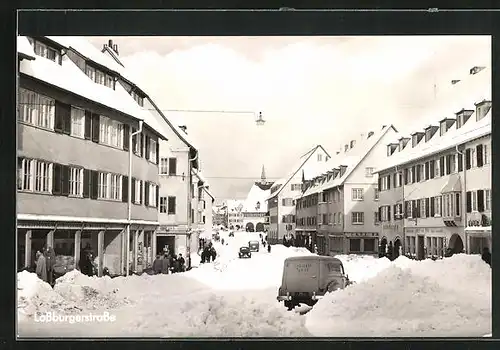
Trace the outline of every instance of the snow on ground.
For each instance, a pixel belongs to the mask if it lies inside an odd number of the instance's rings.
[[[360,337],[415,337],[422,336],[445,337],[472,336],[479,337],[491,331],[491,269],[479,256],[461,254],[446,259],[434,261],[430,260],[414,261],[404,257],[400,257],[380,270],[373,278],[361,279],[358,283],[343,290],[328,294],[325,298],[317,303],[311,312],[306,315],[306,327],[316,336]],[[381,264],[375,264],[377,270]]]
[[[236,231],[234,237],[228,237],[228,231],[221,231],[220,236],[226,242],[214,242],[219,256],[214,263],[203,264],[195,263],[198,267],[187,272],[170,275],[148,275],[111,278],[86,277],[75,270],[58,279],[54,289],[31,273],[25,272],[18,273],[18,305],[19,335],[37,337],[147,337],[232,336],[293,337],[316,336],[481,336],[491,332],[491,270],[476,256],[459,255],[439,261],[411,261],[402,257],[393,262],[366,256],[338,256],[343,262],[350,279],[357,282],[343,291],[337,291],[329,294],[304,316],[299,315],[311,308],[303,306],[297,307],[294,312],[288,312],[283,304],[276,301],[277,291],[281,283],[283,263],[287,257],[311,254],[303,248],[288,248],[275,244],[269,254],[265,248],[253,254],[251,259],[238,259],[238,249],[250,240],[259,238],[259,234]],[[59,323],[42,323],[34,321],[36,313],[54,312],[59,315],[100,314],[107,312],[116,318],[115,322]],[[198,255],[193,253],[193,261]]]

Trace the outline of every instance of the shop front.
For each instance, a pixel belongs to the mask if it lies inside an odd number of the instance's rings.
[[[467,254],[482,254],[484,248],[488,248],[491,254],[492,250],[492,235],[491,226],[473,226],[469,227],[466,227],[465,230],[467,245]]]
[[[406,252],[405,245],[403,238],[403,225],[398,223],[394,224],[391,223],[381,224],[381,230],[379,236],[379,240],[378,251],[379,257],[386,256],[390,253],[392,258],[396,258]]]
[[[457,227],[432,227],[420,228],[406,228],[405,232],[406,254],[413,258],[420,260],[428,258],[439,258],[451,253],[456,254],[464,251],[464,239],[463,228]]]
[[[346,239],[345,244],[346,242],[347,247],[346,251],[350,254],[365,254],[376,255],[378,252],[378,248],[379,232],[346,232],[345,235]]]

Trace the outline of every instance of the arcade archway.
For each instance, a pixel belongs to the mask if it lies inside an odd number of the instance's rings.
[[[245,228],[247,232],[253,232],[255,231],[254,226],[255,225],[251,222],[249,222],[247,223]]]
[[[256,224],[255,231],[257,232],[264,232],[264,224],[260,222]]]

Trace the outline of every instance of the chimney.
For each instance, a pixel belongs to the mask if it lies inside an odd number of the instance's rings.
[[[367,138],[369,138],[374,135],[374,132],[372,131],[371,130],[368,134]]]
[[[344,146],[344,150],[346,153],[349,148],[349,144],[347,144]]]
[[[454,85],[461,81],[462,80],[455,79],[457,80],[451,80],[451,84]]]
[[[353,148],[355,144],[355,140],[351,140],[350,143],[350,148],[352,149]]]
[[[112,48],[113,48],[113,43],[112,39],[109,39],[108,44],[109,47]]]
[[[113,47],[112,46],[114,52],[118,55],[119,54],[118,49],[118,45],[116,44],[114,44]]]

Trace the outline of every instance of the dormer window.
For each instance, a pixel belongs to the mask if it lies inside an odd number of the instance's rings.
[[[439,128],[439,127],[431,125],[425,129],[425,142],[428,142],[434,135]]]
[[[135,91],[132,90],[130,93],[130,94],[133,98],[139,105],[139,106],[143,107],[144,105],[144,97],[139,94]]]
[[[46,43],[40,41],[32,38],[28,38],[28,39],[33,47],[34,47],[34,51],[37,56],[43,57],[53,61],[59,64],[60,65],[62,64],[61,57],[61,53],[60,49],[51,46]]]
[[[355,140],[351,140],[350,143],[350,148],[352,149],[353,148],[355,144]]]
[[[475,105],[476,107],[476,121],[478,121],[482,119],[487,115],[490,110],[492,105],[491,101],[487,101],[485,100]]]
[[[473,110],[467,110],[463,109],[455,114],[457,115],[456,122],[456,128],[458,129],[463,126],[474,112]]]
[[[387,145],[387,156],[391,156],[395,151],[395,150],[399,148],[399,144],[397,143],[391,143]]]
[[[93,81],[98,84],[103,85],[110,88],[115,89],[115,84],[114,77],[111,75],[106,73],[91,65],[87,63],[86,65],[85,72],[88,77]]]
[[[424,135],[424,133],[420,132],[414,132],[416,133],[412,134],[412,148],[416,147],[423,137]]]
[[[402,151],[406,146],[409,140],[409,138],[405,137],[399,139],[399,151]]]

